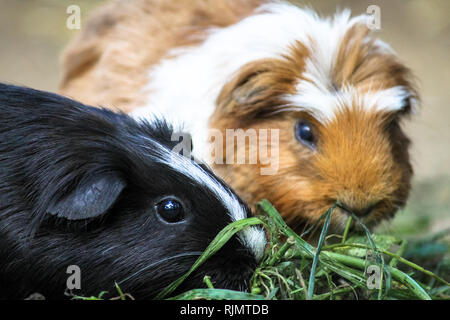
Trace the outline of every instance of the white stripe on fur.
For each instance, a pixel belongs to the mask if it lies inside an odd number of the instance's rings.
[[[222,203],[227,210],[233,222],[247,218],[247,214],[245,209],[238,200],[236,196],[228,190],[216,179],[194,161],[167,148],[155,141],[142,136],[140,136],[154,146],[150,154],[156,153],[157,156],[152,156],[153,161],[158,162],[167,166],[191,180],[202,187],[209,189]],[[240,240],[254,255],[258,263],[263,256],[266,243],[266,238],[263,228],[252,226],[245,229],[237,233]],[[147,148],[145,145],[141,147]]]
[[[383,111],[393,111],[400,110],[405,107],[405,104],[408,99],[413,99],[409,90],[402,86],[398,86],[382,90],[371,91],[364,93],[360,93],[352,86],[345,86],[337,91],[331,90],[322,90],[308,81],[300,81],[297,87],[297,94],[291,95],[286,95],[285,99],[289,102],[289,110],[294,111],[296,110],[309,112],[313,116],[322,123],[325,124],[333,119],[337,111],[346,107],[356,106],[365,110]]]

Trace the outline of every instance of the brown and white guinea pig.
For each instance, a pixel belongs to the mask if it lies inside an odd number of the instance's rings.
[[[151,299],[169,284],[187,272],[220,230],[233,221],[251,216],[249,208],[222,180],[218,178],[204,165],[173,151],[178,144],[173,138],[173,129],[163,120],[139,123],[129,116],[104,109],[90,107],[58,95],[26,88],[0,84],[0,299],[23,299],[37,291],[49,299],[63,299],[69,275],[66,270],[73,265],[80,267],[79,290],[73,289],[72,294],[91,296],[107,290],[114,297],[114,282],[137,299]],[[263,255],[266,241],[263,228],[253,226],[239,232],[185,281],[178,291],[203,287],[203,275],[209,275],[216,287],[243,290],[247,288],[254,269]]]
[[[112,2],[98,9],[90,18],[80,34],[66,50],[63,59],[64,76],[61,87],[63,93],[91,103],[112,105],[143,118],[154,112],[161,112],[174,121],[181,120],[193,134],[194,153],[213,163],[216,171],[252,206],[263,198],[269,199],[295,229],[300,231],[317,219],[336,201],[354,212],[370,227],[394,215],[407,201],[413,171],[409,159],[408,149],[410,142],[400,127],[400,121],[417,108],[419,98],[409,70],[397,58],[390,46],[375,37],[369,27],[370,17],[365,15],[351,18],[347,9],[330,18],[321,18],[314,12],[286,2],[218,0],[214,1],[193,0],[135,0]],[[259,136],[259,148],[274,151],[273,163],[263,162],[258,151],[257,163],[225,162],[223,158],[235,151],[250,150],[249,145],[238,145],[233,138],[223,144],[224,152],[216,141],[217,131],[225,138],[227,129],[273,133],[274,140]],[[332,228],[341,231],[347,218],[346,210],[337,209],[333,215]],[[276,174],[262,174],[261,168],[276,167]],[[211,153],[211,142],[215,150]]]

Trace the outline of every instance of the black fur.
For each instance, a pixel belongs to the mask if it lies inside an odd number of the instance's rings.
[[[185,273],[219,231],[232,221],[222,203],[206,188],[169,167],[153,160],[159,151],[156,142],[170,149],[178,142],[171,141],[172,128],[162,121],[151,123],[138,123],[126,115],[87,106],[55,94],[15,86],[0,84],[0,299],[22,299],[36,291],[51,299],[64,298],[67,276],[66,269],[70,264],[81,267],[81,290],[72,292],[79,295],[96,295],[106,290],[113,296],[118,294],[113,288],[114,282],[118,282],[122,290],[139,299],[151,298],[171,282]],[[247,283],[255,265],[254,256],[234,237],[229,243],[185,282],[179,291],[203,286],[202,278],[206,274],[210,275],[217,288],[242,289]],[[186,218],[182,223],[169,224],[162,221],[155,212],[155,205],[163,196],[174,195],[185,204]]]

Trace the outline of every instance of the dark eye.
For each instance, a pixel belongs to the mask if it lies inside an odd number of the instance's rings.
[[[183,220],[185,215],[183,206],[179,200],[172,198],[166,198],[158,203],[156,206],[156,210],[159,216],[165,221],[169,223],[175,223]]]
[[[303,144],[311,149],[315,149],[316,147],[316,139],[313,133],[312,127],[308,122],[304,121],[300,121],[296,123],[295,128],[295,134],[297,139]]]

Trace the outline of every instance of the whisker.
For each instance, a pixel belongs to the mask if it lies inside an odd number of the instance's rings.
[[[203,252],[186,252],[188,253],[183,253],[159,260],[144,267],[126,278],[116,283],[120,284],[119,285],[124,283],[125,282],[147,270],[159,264],[161,264],[174,259],[190,256],[201,256]]]

